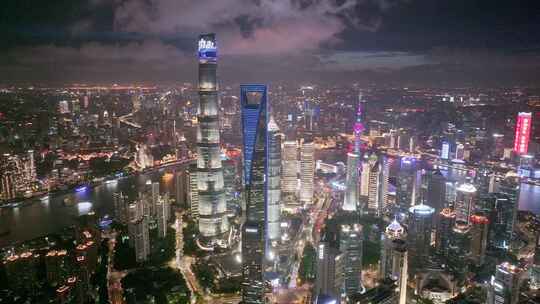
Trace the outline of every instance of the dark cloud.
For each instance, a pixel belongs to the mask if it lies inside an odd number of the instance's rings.
[[[435,80],[448,81],[502,81],[512,74],[514,80],[526,82],[537,80],[540,39],[540,2],[531,0],[500,2],[484,0],[258,0],[88,0],[78,1],[60,0],[49,2],[26,0],[7,0],[0,15],[0,33],[4,39],[0,44],[0,81],[23,80],[76,80],[98,81],[193,80],[195,76],[195,37],[202,32],[217,32],[220,51],[220,76],[231,81],[254,79],[260,81],[283,79],[357,80],[394,82],[414,80],[421,83]]]

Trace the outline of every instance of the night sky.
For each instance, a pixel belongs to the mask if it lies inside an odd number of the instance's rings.
[[[197,74],[195,52],[197,35],[203,32],[217,32],[220,57],[220,77],[222,81],[301,81],[354,82],[414,85],[526,85],[540,84],[540,0],[490,0],[203,0],[3,0],[0,12],[0,83],[23,82],[90,82],[101,83],[194,81]]]

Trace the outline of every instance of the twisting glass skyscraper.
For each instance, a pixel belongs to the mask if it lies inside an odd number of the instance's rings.
[[[216,71],[217,67],[217,49],[214,34],[200,35],[198,45],[199,73],[199,109],[197,139],[197,151],[198,155],[197,166],[198,171],[197,184],[199,203],[199,230],[203,243],[213,245],[217,243],[228,230],[229,226],[226,215],[226,206],[222,167],[220,156],[220,134],[218,120],[218,88]]]
[[[268,142],[268,119],[267,90],[265,85],[252,84],[250,85],[242,85],[240,94],[242,111],[242,119],[244,166],[245,193],[246,205],[246,218],[242,233],[242,273],[243,277],[242,288],[242,303],[248,304],[257,303],[264,303],[264,288],[263,265],[266,241],[266,234],[268,187],[268,180],[267,176],[269,155]]]

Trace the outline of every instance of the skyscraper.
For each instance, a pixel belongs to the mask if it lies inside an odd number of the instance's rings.
[[[424,197],[431,207],[435,208],[435,214],[439,214],[442,209],[446,207],[446,178],[442,175],[441,171],[437,169],[429,173],[429,178],[427,188],[427,192]]]
[[[197,148],[198,158],[197,162],[198,174],[197,178],[199,206],[199,230],[202,242],[211,245],[217,244],[228,230],[229,226],[226,214],[226,207],[220,151],[220,134],[218,122],[218,88],[216,71],[217,67],[217,48],[214,34],[206,34],[199,37],[198,46],[199,74],[199,109],[197,137]]]
[[[354,147],[353,151],[347,154],[346,190],[345,191],[344,201],[342,209],[346,211],[358,211],[358,192],[359,164],[361,149],[361,135],[365,128],[362,121],[362,95],[360,94],[358,98],[358,107],[356,115],[356,121],[354,125]]]
[[[518,267],[507,262],[497,265],[495,275],[491,279],[489,286],[488,284],[487,304],[516,304],[519,300],[519,291],[525,277],[525,271]]]
[[[361,275],[362,271],[363,232],[361,224],[355,224],[349,225],[341,225],[339,240],[339,249],[343,256],[343,267],[344,289],[346,296],[351,296],[357,293],[361,293],[364,288],[362,284],[362,279]]]
[[[379,216],[382,212],[383,208],[379,195],[380,195],[381,179],[381,168],[380,164],[376,155],[372,155],[370,158],[369,163],[370,164],[368,186],[368,211]]]
[[[243,276],[242,289],[242,300],[244,304],[264,303],[264,279],[263,268],[266,240],[267,226],[268,181],[267,174],[269,169],[268,130],[268,115],[267,90],[265,85],[255,84],[251,85],[241,85],[240,100],[241,98],[244,165],[244,173],[246,208],[246,218],[242,233],[242,272]]]
[[[286,140],[283,145],[282,162],[282,176],[281,185],[282,193],[284,197],[284,204],[283,208],[290,211],[295,212],[300,206],[299,202],[296,197],[296,192],[298,184],[297,176],[298,172],[298,146],[296,140]]]
[[[420,202],[420,195],[419,191],[420,187],[420,172],[417,167],[417,159],[412,157],[401,157],[400,168],[398,174],[398,180],[396,190],[396,202],[399,207],[403,210],[407,210],[410,206],[414,206]]]
[[[528,147],[530,138],[530,134],[532,122],[532,113],[528,112],[519,112],[517,118],[515,130],[514,147],[513,151],[518,155],[528,154]]]
[[[489,226],[489,221],[487,217],[480,215],[472,215],[471,218],[471,254],[473,259],[478,266],[484,264],[485,257],[487,245],[488,230]]]
[[[476,197],[477,191],[475,186],[469,183],[463,183],[458,186],[456,190],[457,194],[456,197],[455,209],[456,215],[456,221],[462,221],[466,223],[470,223],[470,218],[474,213],[476,206]]]
[[[395,280],[398,288],[398,304],[406,304],[407,300],[407,294],[408,272],[408,253],[406,243],[403,239],[396,239],[392,241],[392,248],[393,248],[391,261],[392,265],[391,271],[392,275],[392,279]]]
[[[393,276],[393,255],[394,247],[395,243],[393,241],[397,239],[403,239],[405,236],[405,230],[402,225],[401,226],[395,218],[387,227],[385,231],[382,235],[381,257],[379,266],[380,266],[379,272],[382,279],[389,278],[396,279]]]
[[[314,144],[311,135],[305,137],[300,150],[300,201],[304,204],[311,204],[313,199],[314,175],[315,166],[314,157]]]
[[[435,247],[438,254],[445,256],[449,255],[450,246],[450,242],[452,237],[452,230],[454,226],[456,217],[455,212],[448,208],[444,208],[438,215],[439,218],[437,222]]]
[[[408,233],[409,255],[409,273],[411,277],[420,271],[426,264],[429,258],[429,250],[431,241],[432,217],[434,213],[434,209],[428,205],[420,204],[409,208],[409,226]]]
[[[282,164],[282,192],[287,193],[295,193],[297,189],[298,155],[298,145],[296,141],[292,140],[286,140],[283,145]]]
[[[268,201],[268,211],[267,209],[268,223],[267,225],[269,242],[275,241],[279,239],[280,231],[280,210],[281,188],[281,137],[278,135],[279,129],[272,115],[268,124]]]
[[[343,256],[338,249],[334,247],[328,242],[324,241],[319,243],[317,250],[317,259],[316,263],[317,267],[316,276],[315,289],[314,293],[317,295],[325,295],[330,297],[336,301],[340,298],[343,284]]]

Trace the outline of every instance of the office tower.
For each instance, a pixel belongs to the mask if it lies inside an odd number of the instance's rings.
[[[361,275],[362,269],[363,232],[362,227],[360,224],[347,225],[341,225],[339,239],[339,249],[343,257],[343,268],[344,290],[345,294],[349,297],[357,293],[361,293],[363,290],[362,279]]]
[[[214,34],[200,35],[198,45],[199,73],[199,109],[197,137],[197,150],[198,158],[197,162],[198,174],[197,180],[198,186],[199,212],[199,230],[202,242],[208,245],[214,245],[221,242],[230,227],[227,219],[222,167],[220,155],[220,133],[218,123],[218,88],[216,71],[217,67],[217,48]]]
[[[158,236],[163,239],[166,235],[168,226],[168,221],[170,217],[170,204],[169,195],[167,192],[164,196],[159,196],[158,201],[156,206],[156,210],[158,230]]]
[[[366,154],[360,164],[360,179],[359,196],[362,197],[368,197],[369,193],[369,182],[371,166],[369,159]]]
[[[520,289],[525,277],[525,271],[518,267],[507,262],[497,265],[495,275],[491,277],[491,281],[488,285],[487,304],[517,304],[519,300]]]
[[[268,186],[267,181],[269,154],[268,145],[268,114],[267,89],[265,85],[252,84],[254,85],[240,85],[240,95],[242,111],[242,122],[244,165],[244,173],[246,208],[246,219],[243,227],[242,236],[242,301],[247,304],[256,303],[264,303],[264,281],[263,264],[267,238],[267,231],[266,227],[267,221]]]
[[[409,273],[412,277],[422,269],[426,265],[429,260],[429,250],[431,242],[431,234],[434,209],[428,205],[420,204],[409,208],[408,242],[409,246]]]
[[[390,210],[388,202],[389,179],[390,171],[390,165],[386,156],[381,154],[379,157],[380,172],[379,183],[380,183],[379,190],[379,196],[378,194],[379,203],[378,203],[381,213],[388,213]]]
[[[319,243],[317,250],[317,266],[315,288],[314,294],[319,295],[326,295],[337,301],[341,296],[344,281],[343,280],[343,257],[337,248],[333,247],[329,242],[324,241]]]
[[[420,172],[417,167],[417,159],[412,157],[402,157],[401,159],[396,190],[396,202],[399,207],[404,210],[411,206],[417,205],[420,201],[420,195],[419,191],[420,181]]]
[[[268,196],[267,200],[268,208],[267,212],[268,220],[267,228],[268,230],[268,238],[270,243],[278,240],[280,235],[280,209],[281,187],[281,137],[278,135],[279,129],[275,121],[271,115],[268,125]]]
[[[188,188],[188,200],[189,208],[191,215],[193,219],[198,220],[199,218],[199,204],[198,179],[197,168],[196,164],[192,163],[189,167],[187,172]]]
[[[300,150],[300,201],[304,204],[311,204],[313,200],[313,189],[315,164],[314,161],[314,144],[310,134],[309,136],[305,137]]]
[[[8,284],[10,290],[32,294],[38,290],[34,288],[38,282],[38,266],[40,255],[38,254],[33,254],[30,250],[17,255],[13,254],[6,257],[3,262]]]
[[[517,118],[515,130],[514,146],[513,150],[515,154],[519,155],[528,154],[528,147],[530,138],[530,134],[532,121],[532,113],[528,112],[519,112]]]
[[[286,140],[283,145],[282,174],[282,192],[290,194],[296,193],[298,181],[297,182],[298,160],[298,146],[296,141],[292,140]]]
[[[476,200],[477,190],[475,186],[469,183],[463,183],[458,186],[456,190],[456,198],[455,207],[456,217],[456,221],[462,221],[468,223],[470,222],[470,218],[474,213],[476,206]]]
[[[394,281],[390,280],[385,280],[381,282],[381,284],[368,290],[364,293],[360,295],[356,295],[353,299],[352,303],[361,304],[396,304],[399,297],[396,293],[397,286]],[[328,301],[321,303],[329,303]]]
[[[133,242],[135,250],[136,260],[138,263],[145,262],[149,258],[150,252],[150,241],[149,236],[148,217],[144,216],[129,223],[128,227],[130,234],[130,239],[133,239]]]
[[[381,167],[377,157],[378,156],[372,155],[369,161],[370,166],[369,170],[368,189],[368,212],[378,215],[382,214],[383,208],[379,195],[380,195],[381,179]]]
[[[405,236],[405,231],[402,225],[401,226],[395,218],[386,228],[384,232],[381,237],[382,238],[381,255],[379,267],[380,278],[384,279],[388,278],[392,278],[392,266],[394,246],[395,244],[393,241],[397,239],[403,239]]]
[[[471,226],[467,222],[461,221],[456,220],[455,224],[452,230],[452,237],[450,241],[450,254],[447,256],[451,262],[455,265],[455,270],[460,273],[465,274],[467,270],[468,265],[462,261],[466,260],[470,257],[471,241]]]
[[[442,209],[446,207],[446,180],[439,169],[435,170],[430,172],[427,187],[427,192],[424,196],[425,200],[429,203],[429,205],[435,209],[435,213],[436,215],[440,213]]]
[[[391,278],[396,281],[397,286],[398,298],[398,304],[406,304],[407,298],[407,292],[408,270],[408,253],[406,243],[403,239],[396,239],[392,241],[392,249],[393,247],[392,255],[392,259]]]
[[[446,160],[450,159],[449,158],[450,150],[450,144],[446,141],[445,140],[442,144],[441,153],[441,159]]]
[[[514,227],[516,202],[507,195],[500,193],[495,193],[485,200],[488,213],[488,219],[490,224],[489,229],[489,244],[494,247],[508,250],[510,247]]]
[[[175,175],[176,175],[175,183],[176,197],[176,204],[181,207],[185,209],[189,208],[188,202],[189,184],[189,174],[188,170],[182,169],[178,171],[177,171]]]
[[[35,162],[34,157],[34,151],[32,150],[28,150],[27,153],[28,153],[27,166],[27,178],[28,182],[33,183],[35,182],[37,177],[36,170]]]
[[[447,257],[449,254],[451,238],[452,238],[452,231],[455,224],[456,217],[455,212],[448,208],[444,208],[438,215],[438,219],[436,229],[436,241],[435,239],[436,252],[439,254]]]
[[[477,265],[481,265],[484,264],[485,257],[487,245],[487,241],[489,228],[489,221],[487,217],[480,215],[472,215],[471,218],[471,256]]]
[[[149,213],[151,216],[155,216],[156,214],[156,210],[160,192],[160,189],[159,182],[153,182],[151,185],[151,198],[149,202]]]
[[[115,192],[113,195],[114,212],[115,220],[123,224],[127,224],[128,222],[128,216],[127,209],[128,205],[126,196],[124,196],[122,192]]]
[[[52,286],[56,285],[61,282],[65,279],[69,271],[68,266],[68,259],[66,250],[50,250],[45,256],[45,266],[47,282]]]

